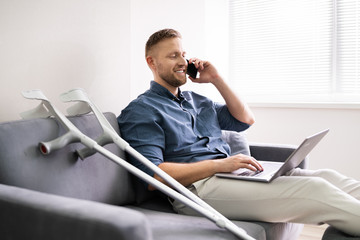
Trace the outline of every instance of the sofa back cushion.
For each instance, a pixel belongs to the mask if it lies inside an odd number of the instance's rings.
[[[223,130],[221,138],[230,145],[231,155],[242,154],[250,156],[251,154],[249,144],[245,132],[239,132]]]
[[[97,153],[83,160],[76,155],[75,151],[84,147],[81,143],[76,143],[70,144],[63,148],[52,152],[48,155],[42,155],[38,147],[39,142],[44,141],[49,141],[63,135],[65,131],[61,125],[53,118],[35,119],[0,123],[0,183],[65,196],[96,201],[106,203],[120,205],[128,204],[134,202],[134,193],[129,173],[124,169],[110,160]],[[102,129],[94,115],[91,114],[69,118],[84,134],[94,139],[102,134]],[[124,159],[124,154],[115,144],[109,144],[104,147]],[[105,113],[106,117],[117,132],[119,132],[117,121],[115,115],[111,113]]]

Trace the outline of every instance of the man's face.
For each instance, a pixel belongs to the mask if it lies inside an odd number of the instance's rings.
[[[179,87],[187,82],[186,75],[187,62],[185,58],[185,52],[182,47],[181,39],[177,38],[172,38],[161,41],[154,47],[154,52],[153,56],[156,69],[155,77],[159,78],[158,80],[162,81],[173,87]]]

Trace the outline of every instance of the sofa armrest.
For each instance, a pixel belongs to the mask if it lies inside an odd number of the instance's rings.
[[[0,235],[2,239],[51,239],[55,240],[60,239],[126,239],[152,239],[150,226],[145,216],[141,213],[127,208],[89,201],[53,195],[11,186],[0,184]]]
[[[284,162],[297,147],[293,145],[279,144],[257,143],[250,143],[250,150],[251,154],[255,159],[265,161],[271,161]],[[305,169],[308,167],[308,158],[307,156],[304,160],[298,167]]]

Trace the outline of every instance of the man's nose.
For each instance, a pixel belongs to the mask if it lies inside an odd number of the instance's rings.
[[[178,64],[180,65],[184,65],[187,66],[188,65],[188,61],[185,59],[187,58],[181,57]]]

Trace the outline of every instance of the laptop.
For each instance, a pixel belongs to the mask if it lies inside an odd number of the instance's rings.
[[[243,180],[262,182],[270,182],[276,178],[285,174],[292,169],[298,166],[312,150],[329,131],[329,128],[306,138],[294,152],[289,156],[285,162],[277,162],[265,161],[257,160],[262,165],[264,170],[260,172],[258,171],[252,171],[245,168],[241,168],[237,170],[230,173],[218,173],[214,175],[222,178],[229,178]]]

